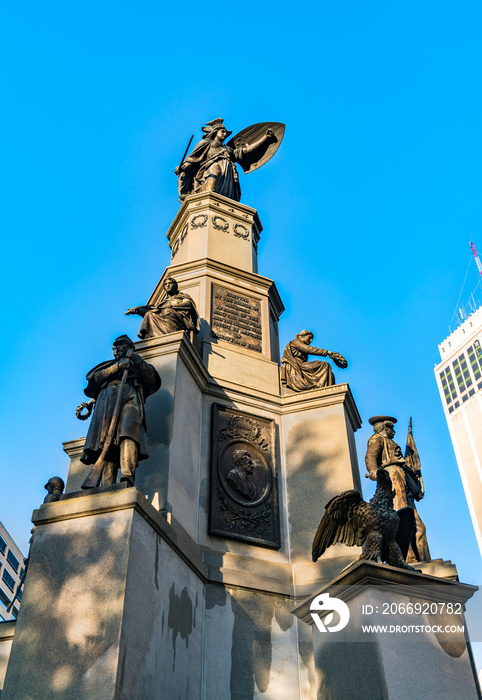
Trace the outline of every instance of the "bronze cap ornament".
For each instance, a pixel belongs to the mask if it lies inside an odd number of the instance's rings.
[[[219,131],[220,129],[224,129],[226,132],[226,138],[232,134],[233,132],[226,129],[224,125],[224,118],[217,118],[209,122],[206,122],[206,126],[202,127],[202,131],[205,132],[205,136],[202,138],[206,138],[211,133]]]
[[[392,422],[393,424],[397,423],[397,419],[391,416],[385,415],[380,415],[369,418],[368,422],[372,425],[373,425],[377,423],[388,421]]]
[[[124,344],[126,344],[132,349],[136,348],[133,342],[130,337],[125,334],[123,334],[115,339],[113,342],[113,346]]]

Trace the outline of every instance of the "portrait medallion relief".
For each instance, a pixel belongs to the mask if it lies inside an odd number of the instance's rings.
[[[249,506],[256,506],[268,497],[271,489],[271,473],[267,463],[260,452],[255,446],[243,441],[232,440],[219,453],[218,468],[218,476],[223,487],[233,500],[242,505]]]
[[[278,490],[277,482],[274,421],[215,404],[213,408],[211,487],[210,534],[222,535],[273,548],[280,547]]]

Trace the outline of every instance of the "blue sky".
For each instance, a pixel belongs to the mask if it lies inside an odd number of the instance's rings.
[[[260,120],[286,122],[286,136],[276,156],[262,169],[241,178],[242,202],[257,208],[264,226],[259,252],[259,273],[275,280],[286,308],[279,327],[282,346],[304,327],[315,331],[314,345],[340,351],[350,360],[350,368],[336,377],[349,382],[364,423],[357,436],[360,463],[370,431],[369,416],[386,412],[399,417],[397,437],[403,445],[410,415],[422,460],[427,496],[420,506],[433,556],[455,561],[463,582],[482,583],[482,566],[433,374],[438,343],[445,339],[470,257],[469,239],[482,249],[480,39],[482,6],[475,2],[343,2],[215,4],[135,2],[68,4],[50,1],[4,6],[0,32],[3,108],[0,114],[2,141],[2,348],[2,480],[0,519],[25,550],[32,511],[44,498],[43,484],[51,474],[67,475],[68,461],[61,442],[81,436],[84,426],[75,420],[74,408],[82,399],[86,370],[109,356],[112,339],[123,331],[135,336],[138,322],[122,314],[128,307],[145,302],[170,259],[165,233],[178,208],[174,170],[192,133],[199,139],[204,122],[220,116],[234,132]],[[473,264],[467,278],[467,295],[479,282]]]

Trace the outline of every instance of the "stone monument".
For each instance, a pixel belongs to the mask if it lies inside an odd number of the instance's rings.
[[[322,507],[342,490],[361,489],[354,433],[362,425],[349,385],[328,381],[287,391],[281,382],[278,322],[284,308],[274,282],[258,273],[258,244],[263,228],[256,210],[241,202],[236,162],[248,174],[268,161],[281,143],[285,126],[275,122],[252,125],[231,139],[220,118],[203,126],[204,138],[176,169],[181,206],[166,234],[172,259],[144,306],[131,308],[128,313],[144,317],[133,352],[163,380],[144,405],[148,453],[135,470],[135,487],[129,480],[86,490],[81,488],[91,468],[85,461],[86,438],[63,443],[71,462],[65,492],[58,501],[43,504],[32,516],[36,529],[21,611],[13,639],[2,700],[176,700],[251,700],[264,698],[314,700],[317,696],[316,640],[301,614],[292,615],[293,605],[331,583],[353,559],[353,550],[342,544],[330,548],[319,563],[311,561],[311,544]],[[133,319],[126,319],[126,331],[137,332]]]

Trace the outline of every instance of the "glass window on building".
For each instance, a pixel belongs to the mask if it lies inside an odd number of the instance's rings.
[[[5,583],[8,587],[13,592],[15,586],[15,582],[14,578],[10,575],[8,571],[4,568],[2,578]]]
[[[469,360],[476,382],[481,378],[481,372],[477,360],[474,350],[474,346],[470,345],[467,350]]]
[[[15,572],[18,573],[19,565],[20,564],[18,560],[14,554],[13,553],[11,549],[9,549],[7,556],[7,560],[10,565]]]
[[[443,370],[440,374],[440,376],[441,382],[447,404],[451,403],[452,399],[449,389],[447,380],[445,376],[445,372]]]
[[[482,348],[480,344],[479,340],[475,340],[474,343],[474,348],[480,369],[482,369]]]
[[[455,359],[452,363],[454,370],[455,376],[460,393],[464,392],[466,388],[464,379],[462,375],[462,371],[458,359]]]
[[[6,610],[11,601],[10,599],[2,587],[0,587],[0,605]]]
[[[23,591],[21,588],[18,592],[17,597],[17,599],[20,603],[21,602],[23,593]]]
[[[468,387],[472,385],[472,381],[467,364],[466,358],[464,354],[461,354],[459,357],[460,364],[464,379],[466,386]]]
[[[0,552],[3,554],[5,554],[6,546],[7,546],[5,541],[1,535],[0,536]]]
[[[450,392],[453,399],[455,399],[457,395],[456,389],[455,388],[454,381],[452,375],[451,370],[448,366],[445,371],[448,382]]]

